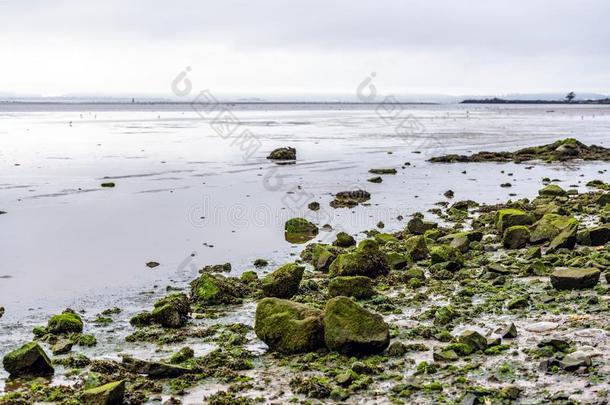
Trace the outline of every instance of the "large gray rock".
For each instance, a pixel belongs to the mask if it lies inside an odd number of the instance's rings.
[[[328,349],[349,355],[362,355],[380,353],[388,347],[390,339],[388,326],[383,319],[381,315],[368,311],[347,297],[337,297],[328,301],[324,313],[324,339]]]
[[[601,274],[600,270],[593,268],[558,268],[551,274],[550,279],[551,283],[555,289],[562,290],[593,288],[598,282]]]

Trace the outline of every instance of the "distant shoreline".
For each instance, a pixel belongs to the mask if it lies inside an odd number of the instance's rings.
[[[567,105],[603,105],[610,104],[610,98],[597,100],[580,100],[576,101],[568,102],[561,100],[510,100],[495,98],[490,99],[467,99],[460,102],[460,104],[544,104]]]

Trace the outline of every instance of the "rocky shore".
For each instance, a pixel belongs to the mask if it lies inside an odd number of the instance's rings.
[[[92,317],[67,308],[33,330],[32,339],[3,357],[3,366],[10,375],[0,404],[26,404],[38,402],[77,404],[207,403],[211,404],[298,403],[511,403],[607,403],[610,372],[609,314],[610,294],[606,271],[610,263],[610,185],[599,179],[588,179],[589,190],[583,193],[546,181],[533,197],[486,206],[471,200],[455,201],[451,192],[428,213],[413,213],[403,228],[385,232],[381,227],[354,236],[340,231],[331,243],[307,243],[297,260],[272,269],[263,258],[253,263],[257,271],[246,271],[239,277],[230,277],[231,264],[205,266],[186,291],[168,291],[168,295],[150,304],[150,309],[131,317],[127,342],[156,347],[177,346],[174,354],[158,361],[119,353],[92,359],[80,353],[80,348],[98,345],[94,330],[115,323],[124,316],[121,308],[110,308]],[[435,162],[610,160],[610,151],[570,139],[512,153],[435,158]],[[297,242],[309,241],[318,234],[318,226],[301,217],[286,222],[285,234]],[[330,206],[336,209],[353,209],[372,198],[368,191],[360,190],[337,193]],[[253,322],[219,322],[234,313],[247,314]],[[204,341],[211,349],[198,356],[191,346]],[[283,148],[289,156],[273,157],[280,160],[297,158],[293,148]],[[374,174],[395,174],[391,169],[371,169]]]

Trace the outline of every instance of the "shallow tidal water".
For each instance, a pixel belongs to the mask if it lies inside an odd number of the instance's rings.
[[[298,255],[304,246],[285,242],[283,228],[285,220],[301,215],[320,225],[330,224],[334,231],[322,231],[316,239],[329,240],[340,229],[356,235],[383,220],[386,230],[400,229],[415,211],[427,212],[449,188],[455,192],[454,201],[470,199],[486,204],[536,195],[544,176],[560,180],[561,187],[585,190],[586,181],[597,178],[608,182],[607,163],[552,164],[548,165],[477,163],[444,165],[427,163],[426,159],[441,154],[509,150],[548,143],[571,136],[585,143],[610,147],[610,107],[550,106],[434,105],[405,106],[397,119],[373,106],[335,105],[230,105],[226,107],[239,121],[232,136],[219,128],[226,123],[197,114],[187,105],[65,105],[61,106],[0,104],[0,211],[7,212],[0,215],[0,303],[7,311],[0,321],[0,356],[31,338],[31,327],[45,323],[49,316],[68,307],[84,312],[85,321],[107,307],[122,307],[121,321],[105,332],[94,331],[101,345],[83,352],[94,357],[112,357],[117,348],[149,358],[168,356],[139,344],[131,346],[121,342],[131,314],[148,307],[170,287],[184,288],[204,265],[231,262],[233,276],[252,269],[254,258],[270,259],[266,272]],[[334,210],[327,205],[335,192],[360,188],[371,192],[370,205]],[[264,158],[273,148],[290,145],[297,149],[297,164],[278,165]],[[383,177],[381,185],[368,182],[370,168],[395,167],[399,173]],[[252,325],[253,307],[240,307],[233,318]],[[253,140],[246,148],[236,135],[249,129]],[[316,213],[307,209],[307,202],[318,201],[323,208]],[[115,188],[100,188],[103,182],[115,182]],[[149,260],[161,263],[152,269],[145,266]],[[194,348],[198,354],[210,349],[204,345]],[[7,376],[2,369],[0,388]],[[412,129],[404,130],[405,118]],[[499,187],[508,181],[513,187]]]

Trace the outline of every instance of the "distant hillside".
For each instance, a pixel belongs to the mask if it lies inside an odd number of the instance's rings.
[[[567,104],[610,104],[610,98],[599,99],[593,100],[589,99],[585,100],[574,100],[570,102],[563,100],[553,100],[531,99],[513,99],[491,98],[487,98],[483,99],[466,99],[460,102],[463,104]]]

